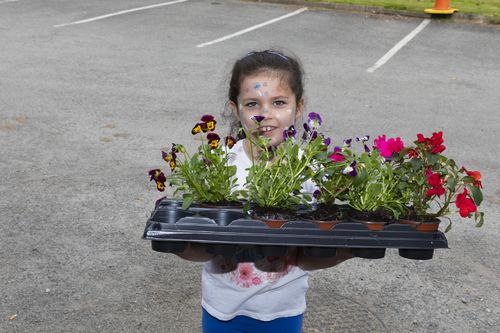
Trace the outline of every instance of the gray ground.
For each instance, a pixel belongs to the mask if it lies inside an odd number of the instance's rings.
[[[201,49],[195,46],[293,11],[298,7],[230,1],[193,1],[110,18],[85,24],[53,28],[60,24],[145,5],[144,1],[38,1],[0,2],[0,332],[198,332],[200,327],[200,265],[152,251],[148,242],[140,239],[147,217],[158,194],[145,175],[150,168],[162,166],[160,148],[174,142],[191,144],[190,128],[201,114],[222,112],[228,70],[233,61],[249,50],[278,46],[294,51],[303,62],[307,75],[307,110],[321,113],[326,118],[328,133],[338,142],[348,136],[385,133],[411,141],[417,133],[444,130],[448,155],[474,170],[483,171],[486,223],[480,230],[459,219],[448,236],[450,249],[437,251],[433,260],[423,262],[404,259],[390,250],[384,259],[374,261],[354,259],[335,268],[312,272],[304,332],[500,332],[499,209],[500,205],[498,143],[500,125],[500,34],[496,28],[433,22],[384,66],[372,74],[366,72],[381,56],[419,24],[421,20],[357,15],[328,11],[310,11],[228,41]]]

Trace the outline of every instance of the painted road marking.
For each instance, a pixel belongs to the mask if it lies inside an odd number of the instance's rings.
[[[1,0],[0,3],[0,4],[13,2],[17,2],[19,0]]]
[[[415,29],[406,36],[399,42],[381,58],[371,67],[367,69],[367,72],[372,73],[376,70],[382,66],[393,56],[403,47],[428,25],[432,21],[429,19],[424,19]]]
[[[301,13],[307,10],[307,7],[305,7],[290,13],[273,19],[245,29],[229,35],[227,35],[218,39],[208,42],[197,45],[197,47],[203,47],[215,44],[235,37],[246,33],[260,28],[265,26],[279,21],[290,17]]]
[[[56,25],[52,26],[55,28],[72,25],[74,25],[86,23],[103,19],[111,17],[125,14],[138,11],[154,8],[170,5],[185,2],[190,0],[175,0],[177,1],[173,1],[167,2],[141,7],[125,10],[104,15],[96,17],[78,21]]]

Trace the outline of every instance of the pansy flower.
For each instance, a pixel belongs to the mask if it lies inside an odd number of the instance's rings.
[[[207,136],[208,143],[211,148],[212,149],[216,149],[219,145],[220,138],[218,134],[211,132],[213,133],[209,133]]]
[[[334,149],[333,153],[330,156],[330,160],[335,163],[344,161],[345,159],[344,155],[340,152],[342,151],[340,147],[336,146]]]
[[[207,130],[211,132],[215,130],[215,127],[216,123],[215,118],[211,115],[204,115],[203,117],[202,115],[201,121],[205,123],[207,128]]]
[[[369,153],[370,152],[370,148],[368,147],[366,143],[370,138],[370,136],[368,135],[367,135],[360,137],[356,137],[356,141],[358,142],[362,142],[363,143],[365,152]]]
[[[260,124],[265,118],[265,116],[261,116],[255,115],[250,118],[250,119],[258,124]]]
[[[150,170],[148,174],[151,176],[150,181],[154,181],[153,180],[156,182],[157,190],[161,192],[163,192],[165,189],[165,183],[167,179],[166,178],[163,172],[159,169],[152,169],[154,170]]]
[[[162,152],[162,157],[167,163],[168,161],[171,171],[174,171],[176,167],[176,154],[172,149],[172,152],[167,153],[163,151]]]
[[[459,212],[461,217],[470,217],[470,214],[476,212],[477,208],[474,202],[471,198],[468,197],[468,193],[467,189],[464,189],[464,193],[458,194],[455,203],[457,208],[459,208]]]
[[[356,167],[357,161],[353,161],[350,165],[345,168],[342,172],[344,175],[348,175],[352,177],[358,176],[357,175]]]
[[[283,138],[285,141],[289,138],[295,139],[296,133],[295,127],[292,124],[291,126],[284,130],[283,133]]]
[[[323,140],[323,145],[328,146],[330,145],[331,141],[330,137],[324,137],[322,134]]]
[[[318,113],[312,112],[308,114],[307,124],[313,129],[317,129],[321,126],[322,122],[322,118],[321,117]]]
[[[345,138],[343,142],[345,146],[350,147],[351,147],[352,142],[352,138],[347,138],[346,140]]]
[[[225,139],[225,144],[229,149],[233,149],[232,148],[235,144],[236,143],[236,139],[231,136],[226,136]]]
[[[313,192],[313,197],[317,199],[321,196],[321,190],[317,189]]]
[[[202,132],[206,133],[208,130],[207,124],[204,122],[200,122],[202,123],[197,123],[193,128],[191,132],[194,135],[198,134]]]

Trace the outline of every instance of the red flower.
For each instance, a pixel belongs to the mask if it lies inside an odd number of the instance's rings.
[[[434,132],[431,137],[432,138],[428,138],[424,137],[421,133],[417,134],[417,142],[419,143],[423,143],[426,149],[431,151],[431,153],[435,154],[440,153],[446,149],[446,148],[443,144],[444,141],[442,137],[443,134],[441,130],[440,132]]]
[[[419,157],[418,148],[417,149],[409,148],[408,152],[407,153],[409,158],[417,158]]]
[[[436,195],[439,197],[445,193],[445,189],[442,185],[444,181],[439,173],[434,173],[430,170],[428,170],[426,174],[428,184],[432,187],[431,188],[427,190],[426,195],[429,197]]]
[[[466,217],[470,217],[470,214],[476,212],[477,208],[472,199],[467,196],[468,193],[466,188],[463,193],[457,195],[456,201],[455,203],[457,208],[459,208],[460,216],[465,218]]]
[[[483,188],[481,180],[481,173],[478,171],[469,171],[463,167],[463,168],[466,172],[468,176],[472,177],[474,180],[474,185],[477,187],[482,189]]]

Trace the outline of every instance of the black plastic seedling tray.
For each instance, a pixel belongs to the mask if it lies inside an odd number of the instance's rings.
[[[369,231],[363,224],[348,221],[337,224],[331,231],[321,230],[312,221],[301,220],[289,221],[280,228],[270,228],[263,222],[252,218],[240,209],[234,208],[215,208],[191,207],[185,210],[181,208],[182,202],[174,200],[164,200],[153,212],[145,228],[143,238],[151,241],[153,250],[161,252],[178,253],[184,250],[188,242],[206,243],[208,252],[229,257],[235,256],[239,262],[267,256],[282,256],[287,254],[289,247],[301,247],[304,254],[309,256],[324,257],[334,256],[337,248],[352,248],[355,256],[370,259],[384,258],[387,247],[399,249],[399,255],[406,258],[424,260],[432,258],[435,248],[448,248],[447,240],[442,232],[417,232],[410,225],[390,224],[380,231]]]

